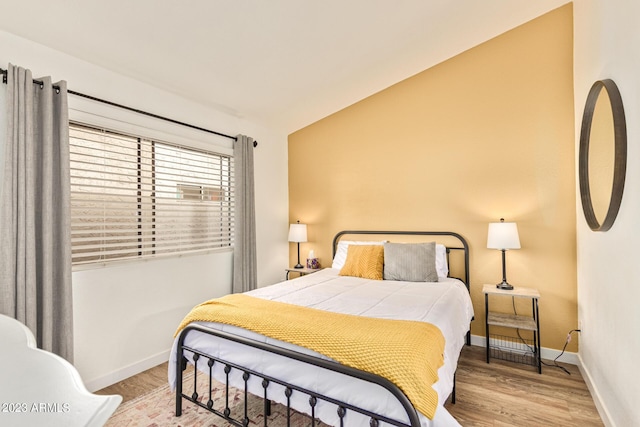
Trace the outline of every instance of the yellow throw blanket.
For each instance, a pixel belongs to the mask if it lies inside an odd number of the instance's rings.
[[[417,410],[432,420],[438,403],[438,396],[432,386],[438,379],[437,370],[443,363],[444,337],[437,327],[426,322],[381,319],[336,313],[284,303],[266,300],[241,294],[232,294],[200,304],[187,315],[178,328],[176,335],[191,322],[200,321],[222,323],[244,328],[272,338],[287,342],[313,350],[345,365],[381,376],[395,383],[407,396]]]

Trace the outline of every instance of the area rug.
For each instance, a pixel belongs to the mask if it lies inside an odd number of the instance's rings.
[[[162,427],[166,426],[179,427],[225,427],[233,425],[223,419],[188,401],[183,400],[183,411],[180,417],[175,417],[175,392],[172,392],[167,384],[125,403],[120,406],[106,424],[105,427]],[[249,394],[248,417],[250,421],[249,426],[264,426],[263,399]],[[244,411],[244,393],[231,387],[229,394],[229,404],[231,411],[231,416],[236,419],[242,419]],[[267,420],[269,426],[287,426],[286,406],[273,403],[270,415]],[[214,381],[212,392],[214,407],[220,411],[224,411],[224,399],[225,385]],[[311,420],[309,416],[292,411],[290,426],[295,427],[311,426]],[[193,389],[193,371],[185,376],[184,391]],[[203,375],[198,375],[198,390],[206,390],[208,386],[208,379]],[[315,426],[327,426],[316,420]]]

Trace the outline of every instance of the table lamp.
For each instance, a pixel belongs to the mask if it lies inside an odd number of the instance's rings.
[[[496,285],[497,288],[507,290],[512,290],[514,287],[507,282],[506,273],[506,263],[505,254],[506,250],[515,249],[520,249],[520,242],[516,223],[512,222],[504,222],[504,218],[500,218],[500,222],[489,223],[487,244],[487,248],[492,249],[498,249],[502,251],[502,282]]]
[[[301,224],[298,220],[296,224],[290,224],[288,239],[289,242],[297,242],[297,263],[293,268],[300,269],[304,267],[300,262],[300,242],[307,242],[307,224]]]

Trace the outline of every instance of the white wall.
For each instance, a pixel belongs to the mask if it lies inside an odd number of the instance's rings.
[[[194,256],[132,263],[73,272],[74,300],[75,363],[88,387],[95,390],[166,360],[176,326],[190,308],[203,300],[229,293],[231,284],[232,253],[219,252],[203,256]],[[54,81],[66,80],[70,89],[232,135],[240,133],[251,136],[260,142],[255,153],[257,238],[258,254],[258,284],[262,286],[282,280],[288,261],[288,241],[287,134],[283,132],[190,101],[173,94],[96,66],[5,32],[0,32],[0,67],[5,68],[9,62],[32,70],[34,77],[50,75]],[[210,78],[203,69],[203,85]],[[167,58],[167,66],[172,66],[171,58]],[[70,105],[77,101],[70,95]]]
[[[609,77],[617,83],[623,99],[627,122],[628,142],[628,154],[626,184],[620,213],[612,229],[604,233],[592,233],[585,222],[578,197],[578,306],[582,330],[580,337],[579,353],[584,369],[585,376],[606,425],[625,426],[638,425],[640,418],[640,377],[637,366],[637,358],[640,353],[640,266],[638,260],[638,241],[640,237],[640,122],[640,28],[637,21],[640,16],[640,3],[636,0],[574,0],[574,82],[576,109],[576,138],[579,138],[581,119],[587,94],[594,81]]]
[[[75,364],[88,386],[98,389],[168,360],[168,354],[176,327],[187,312],[195,305],[203,301],[229,293],[231,278],[232,250],[217,254],[126,263],[105,268],[73,272]]]

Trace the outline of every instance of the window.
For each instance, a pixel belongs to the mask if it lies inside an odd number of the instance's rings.
[[[232,246],[234,233],[233,226],[234,206],[233,159],[229,156],[146,139],[73,123],[70,127],[72,255],[74,265],[126,259],[145,258],[194,252]]]

